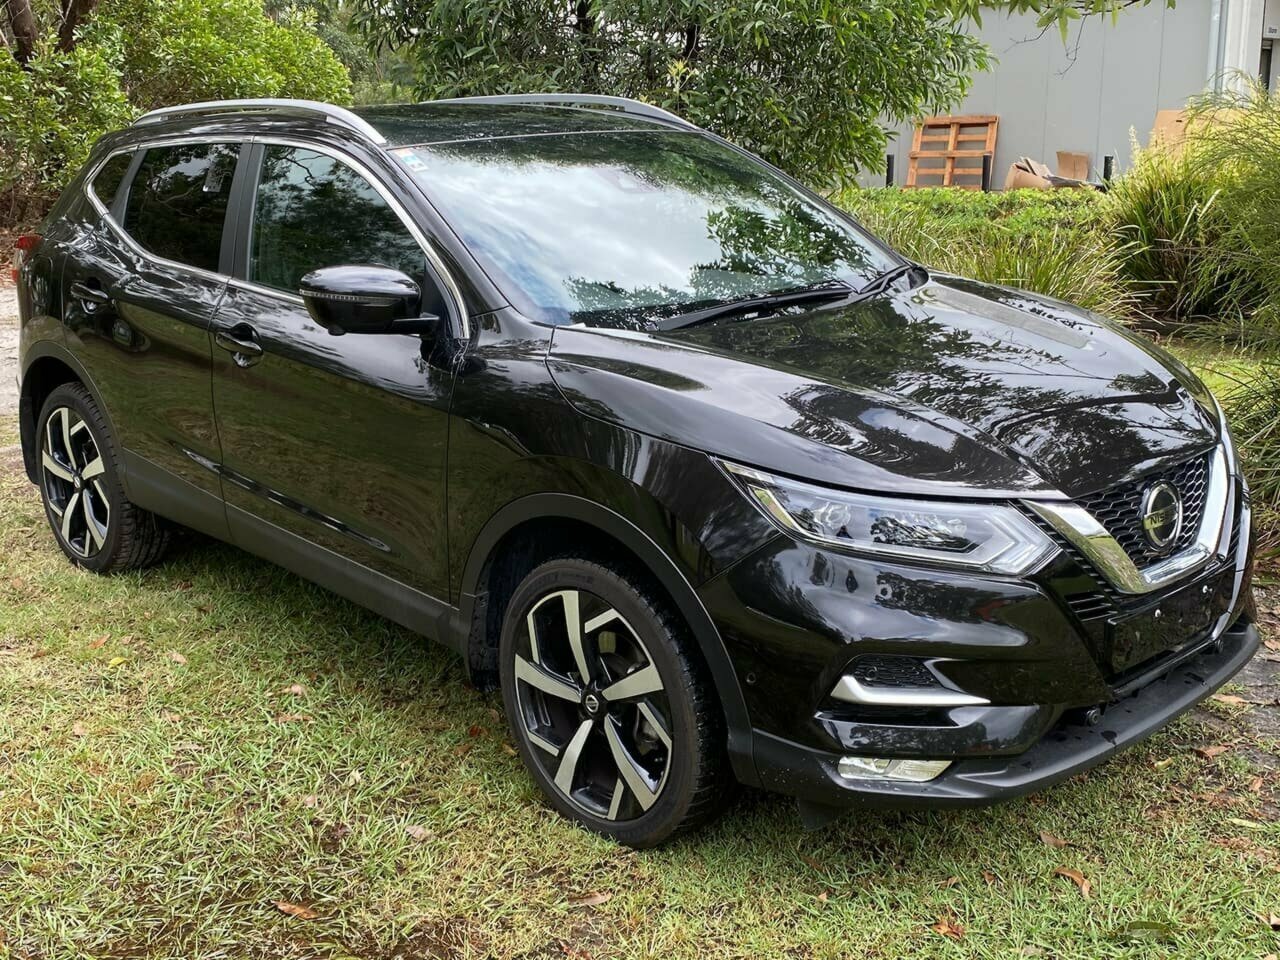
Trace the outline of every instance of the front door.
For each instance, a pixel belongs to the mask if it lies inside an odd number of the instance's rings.
[[[243,282],[232,282],[214,319],[213,399],[220,440],[228,522],[236,542],[329,584],[373,571],[440,599],[448,596],[445,527],[445,465],[451,373],[427,364],[424,340],[414,335],[331,335],[310,317],[297,293],[301,276],[314,269],[341,264],[383,264],[425,281],[429,269],[424,253],[397,212],[370,179],[344,159],[317,148],[259,144],[250,162],[259,168],[245,242]],[[336,562],[337,557],[358,565],[360,570]]]

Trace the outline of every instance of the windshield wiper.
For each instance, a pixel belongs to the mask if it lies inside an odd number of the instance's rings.
[[[758,312],[791,305],[841,300],[852,296],[855,292],[849,284],[838,279],[817,284],[724,302],[700,309],[683,313],[657,321],[655,329],[664,331],[690,327],[741,314]]]
[[[863,300],[887,290],[900,279],[907,278],[915,274],[920,277],[920,283],[927,281],[928,275],[924,268],[913,262],[909,262],[894,268],[884,271],[874,277],[857,291],[857,300]]]

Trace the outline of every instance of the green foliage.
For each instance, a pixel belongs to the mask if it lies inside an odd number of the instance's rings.
[[[1132,170],[1115,182],[1108,196],[1106,222],[1129,247],[1121,271],[1144,301],[1146,310],[1158,318],[1181,323],[1221,311],[1233,278],[1222,254],[1228,223],[1220,198],[1219,176],[1199,161],[1194,142],[1183,150],[1135,149]]]
[[[103,7],[90,36],[119,32],[123,53],[123,83],[132,104],[142,109],[189,101],[250,97],[293,97],[345,103],[350,100],[350,80],[345,68],[305,19],[297,17],[278,22],[264,15],[261,0],[118,0]]]
[[[119,70],[120,51],[112,45],[80,46],[68,54],[57,51],[51,43],[40,48],[25,71],[10,57],[0,57],[0,221],[21,222],[39,217],[63,183],[86,158],[94,141],[106,130],[128,123],[133,113],[121,88]]]
[[[809,182],[826,184],[847,179],[855,165],[876,163],[885,151],[884,119],[903,119],[959,102],[968,86],[970,75],[988,64],[985,47],[964,32],[956,18],[931,0],[884,0],[836,5],[824,0],[758,0],[750,4],[684,0],[655,4],[624,0],[589,0],[576,6],[576,14],[556,0],[355,0],[356,23],[372,38],[404,46],[417,63],[419,95],[424,98],[496,93],[573,91],[631,96],[668,108],[755,151]]]
[[[1113,244],[1102,223],[1103,198],[1095,192],[1071,190],[986,193],[935,188],[915,190],[883,189],[846,191],[835,198],[866,226],[908,256],[941,271],[1030,290],[1078,304],[1112,317],[1127,318],[1135,308],[1135,299],[1119,276],[1124,250]]]

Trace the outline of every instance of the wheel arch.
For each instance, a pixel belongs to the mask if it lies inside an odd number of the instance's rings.
[[[464,631],[463,653],[469,675],[479,684],[491,683],[496,669],[496,640],[501,621],[499,609],[489,601],[495,565],[510,551],[520,552],[539,532],[555,526],[559,534],[567,524],[593,544],[621,549],[652,575],[688,625],[712,678],[725,718],[731,762],[739,781],[758,784],[753,761],[751,725],[737,675],[717,628],[687,577],[650,536],[628,518],[592,500],[566,493],[538,493],[522,497],[504,506],[487,522],[472,545],[463,568],[459,598],[459,621]]]
[[[45,400],[54,389],[66,383],[79,382],[89,391],[112,432],[112,436],[117,436],[113,419],[91,377],[78,359],[60,344],[45,340],[32,344],[23,368],[19,401],[19,422],[20,440],[26,474],[32,483],[38,482],[36,420]]]

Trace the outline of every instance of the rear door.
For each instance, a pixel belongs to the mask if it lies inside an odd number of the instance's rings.
[[[105,406],[122,448],[129,496],[140,505],[216,535],[227,535],[217,464],[221,456],[212,411],[210,324],[227,287],[224,245],[232,188],[242,144],[190,140],[138,148],[114,198],[95,197],[105,214],[67,263],[63,285],[69,347],[84,363]]]
[[[256,176],[245,181],[244,213],[235,278],[215,315],[213,395],[223,455],[224,490],[232,536],[239,544],[332,585],[332,577],[352,579],[373,571],[435,597],[447,597],[444,472],[452,373],[429,363],[427,345],[418,335],[331,335],[311,318],[297,293],[301,277],[312,269],[343,264],[379,264],[395,267],[422,281],[431,271],[416,229],[388,190],[355,159],[327,147],[258,142],[250,162]],[[424,310],[444,314],[443,304],[423,303]],[[363,568],[344,567],[335,556]]]

